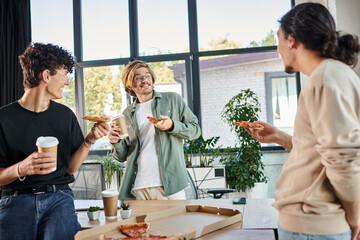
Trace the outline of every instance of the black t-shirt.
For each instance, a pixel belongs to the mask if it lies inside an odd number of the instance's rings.
[[[41,136],[54,136],[59,140],[57,160],[57,171],[46,175],[32,175],[26,176],[26,180],[21,183],[18,179],[7,186],[17,190],[48,184],[67,184],[73,182],[73,176],[66,173],[69,166],[71,155],[81,146],[84,138],[76,117],[72,111],[67,107],[61,104],[51,101],[50,107],[46,111],[38,113],[30,111],[22,107],[16,102],[14,102],[4,107],[0,108],[0,168],[6,168],[24,159],[37,150],[36,143],[37,138]]]

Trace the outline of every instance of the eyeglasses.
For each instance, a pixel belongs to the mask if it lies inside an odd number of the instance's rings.
[[[145,76],[138,76],[134,78],[135,80],[135,81],[139,82],[143,80],[144,78],[148,80],[151,79],[152,75],[148,73],[148,74],[143,75]]]
[[[65,74],[57,70],[56,69],[57,72],[66,77],[65,85],[66,83],[66,85],[70,85],[73,79],[73,75],[70,73]]]

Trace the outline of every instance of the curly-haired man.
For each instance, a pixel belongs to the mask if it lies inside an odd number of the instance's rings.
[[[76,117],[69,108],[51,100],[53,99],[61,99],[64,87],[70,84],[71,79],[68,75],[75,64],[74,58],[61,47],[50,44],[35,43],[29,46],[19,58],[21,66],[23,70],[25,93],[19,100],[0,109],[0,190],[1,195],[0,208],[0,227],[1,237],[5,239],[74,239],[74,235],[80,228],[74,208],[73,194],[68,185],[73,181],[73,174],[80,166],[87,156],[92,142],[106,135],[109,129],[106,123],[96,123],[85,139],[85,141]],[[58,146],[57,159],[53,158],[49,153],[38,152],[35,143],[39,136],[52,136],[57,138],[59,142]],[[48,167],[56,164],[56,171]]]

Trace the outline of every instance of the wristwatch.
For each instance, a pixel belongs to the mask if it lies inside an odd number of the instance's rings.
[[[84,142],[89,144],[92,145],[94,143],[92,142],[86,137],[85,136]]]

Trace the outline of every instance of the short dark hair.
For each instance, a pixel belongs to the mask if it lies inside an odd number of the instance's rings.
[[[40,83],[40,73],[47,69],[49,70],[51,75],[56,75],[56,69],[63,67],[71,73],[75,64],[75,60],[73,56],[67,51],[61,47],[53,44],[33,43],[27,48],[23,54],[19,56],[19,60],[23,71],[23,78],[24,76],[23,84],[25,88],[32,88],[37,87]]]
[[[279,20],[280,27],[284,33],[286,39],[290,34],[297,40],[304,44],[305,48],[310,50],[317,51],[320,57],[331,58],[341,61],[350,66],[356,66],[358,59],[358,54],[360,50],[360,46],[357,35],[345,34],[341,35],[336,29],[336,25],[334,20],[327,8],[320,4],[316,3],[303,3],[295,6]]]

